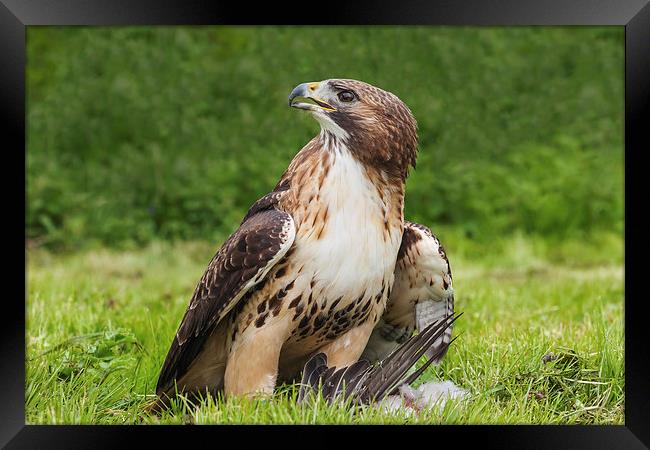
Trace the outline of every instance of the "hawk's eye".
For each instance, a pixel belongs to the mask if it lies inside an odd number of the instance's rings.
[[[352,92],[347,90],[345,90],[338,93],[338,97],[340,101],[345,102],[350,102],[354,100],[356,95]]]

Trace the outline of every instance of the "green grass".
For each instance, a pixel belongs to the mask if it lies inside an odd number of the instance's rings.
[[[217,245],[197,243],[174,244],[155,242],[140,250],[119,251],[99,248],[71,254],[55,254],[42,249],[28,250],[26,422],[39,424],[205,423],[588,423],[622,424],[624,419],[623,286],[623,250],[621,237],[610,235],[554,243],[538,238],[516,235],[488,246],[472,243],[451,232],[439,232],[451,258],[457,297],[457,311],[465,311],[454,331],[459,335],[441,366],[427,369],[420,380],[448,379],[471,392],[466,402],[449,402],[442,411],[434,409],[413,417],[386,413],[374,408],[355,410],[317,402],[302,407],[295,404],[295,388],[283,385],[272,399],[216,401],[207,398],[194,410],[181,399],[160,418],[141,415],[141,407],[153,393],[158,371],[195,284]]]

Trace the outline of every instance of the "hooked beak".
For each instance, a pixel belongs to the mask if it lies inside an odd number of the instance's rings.
[[[324,111],[328,112],[332,111],[336,111],[336,108],[326,102],[322,99],[315,96],[314,94],[320,85],[316,82],[310,83],[303,83],[297,86],[291,93],[289,97],[289,106],[300,109],[312,111]],[[300,99],[308,101],[300,101]]]

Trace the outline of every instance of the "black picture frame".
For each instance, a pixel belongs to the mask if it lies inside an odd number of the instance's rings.
[[[650,148],[648,111],[650,106],[650,6],[648,0],[501,0],[402,1],[397,4],[364,2],[327,4],[323,1],[310,6],[318,7],[318,14],[308,14],[309,5],[285,7],[273,3],[255,4],[170,0],[129,1],[125,0],[0,0],[0,63],[3,140],[14,143],[4,146],[3,156],[16,159],[6,166],[3,189],[11,194],[18,191],[13,183],[25,182],[25,113],[26,27],[44,25],[80,25],[103,26],[121,25],[296,24],[467,25],[487,26],[544,25],[617,25],[625,28],[625,425],[599,426],[558,425],[478,426],[413,426],[403,436],[405,445],[419,445],[419,438],[426,439],[430,444],[463,441],[469,438],[477,440],[483,448],[567,448],[576,449],[647,448],[650,444],[650,349],[643,306],[646,301],[641,285],[644,275],[643,255],[650,249],[642,217],[647,184],[641,159]],[[3,365],[0,375],[3,396],[0,407],[0,443],[7,448],[67,448],[118,447],[146,438],[147,445],[172,444],[172,438],[190,439],[218,445],[223,433],[254,436],[239,427],[120,426],[49,426],[25,425],[25,281],[7,271],[4,280],[14,280],[19,294],[4,297],[4,318],[0,343]],[[333,438],[333,432],[341,430],[374,436],[380,431],[403,431],[394,426],[383,428],[365,426],[331,429],[315,426],[291,426],[289,431],[283,427],[246,427],[262,432],[266,442],[280,439],[277,433],[291,432],[291,441],[301,446],[319,439],[326,444]],[[16,259],[24,264],[25,252],[18,240],[8,238],[26,229],[15,220],[15,229],[10,228],[4,238],[10,243],[16,241]],[[5,204],[5,218],[18,217],[15,211],[25,207],[27,195],[12,205]],[[11,259],[10,269],[19,270],[19,264]]]

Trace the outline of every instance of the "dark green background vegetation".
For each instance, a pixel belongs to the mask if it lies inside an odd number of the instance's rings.
[[[81,28],[30,27],[28,31],[27,236],[30,241],[56,249],[74,249],[90,245],[137,246],[155,239],[204,239],[219,242],[236,227],[251,203],[271,189],[295,153],[318,131],[318,125],[308,115],[287,107],[287,95],[298,83],[336,77],[361,79],[395,93],[410,106],[419,123],[420,157],[407,185],[406,216],[438,229],[448,229],[467,239],[485,243],[498,236],[520,233],[558,240],[587,238],[602,233],[623,233],[623,29],[579,27],[457,28],[433,27],[213,27]]]

